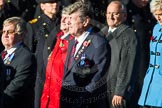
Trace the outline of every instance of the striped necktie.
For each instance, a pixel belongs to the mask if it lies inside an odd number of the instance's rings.
[[[4,59],[7,54],[7,51],[3,51],[1,55],[2,59]]]
[[[76,49],[76,45],[77,47],[78,41],[76,39],[75,41],[71,51],[69,60],[68,64],[68,68],[70,68],[71,65],[73,60],[74,60],[74,56]]]

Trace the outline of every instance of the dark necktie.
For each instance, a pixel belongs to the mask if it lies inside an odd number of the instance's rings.
[[[112,33],[111,29],[109,32],[108,30],[108,34],[112,34]]]
[[[73,46],[71,51],[69,60],[68,65],[68,67],[69,69],[74,59],[74,55],[76,50],[76,45],[77,47],[78,41],[76,39],[75,42]]]
[[[109,41],[113,39],[113,32],[112,31],[108,31],[108,35],[106,37]]]
[[[7,51],[3,51],[1,55],[2,59],[4,59],[7,54]]]

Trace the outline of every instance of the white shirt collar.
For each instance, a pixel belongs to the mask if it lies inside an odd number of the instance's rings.
[[[77,38],[78,43],[76,47],[76,50],[74,56],[76,55],[76,51],[77,53],[82,44],[88,36],[90,33],[92,29],[91,27],[86,31],[82,34],[82,35]],[[75,37],[75,39],[76,39],[76,38]]]
[[[4,57],[6,58],[16,50],[22,42],[23,41],[19,42],[13,47],[8,50],[5,51],[7,51],[7,55]]]
[[[118,28],[110,28],[109,26],[108,32],[113,32]]]

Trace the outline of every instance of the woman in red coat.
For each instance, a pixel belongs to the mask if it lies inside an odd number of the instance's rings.
[[[60,27],[61,31],[56,35],[57,39],[55,46],[50,56],[49,55],[48,63],[46,69],[46,78],[42,95],[41,100],[41,108],[59,108],[60,106],[60,94],[62,82],[62,80],[64,69],[64,65],[66,58],[67,51],[68,45],[68,41],[72,39],[73,37],[69,35],[68,30],[69,32],[68,21],[68,9],[66,8],[64,8],[62,12],[61,25]]]

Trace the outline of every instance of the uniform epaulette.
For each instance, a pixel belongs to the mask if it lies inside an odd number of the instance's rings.
[[[36,23],[38,20],[39,19],[35,18],[31,20],[30,19],[29,23],[32,24]]]

